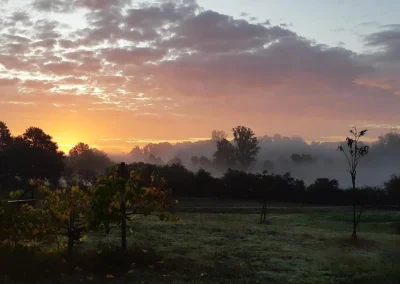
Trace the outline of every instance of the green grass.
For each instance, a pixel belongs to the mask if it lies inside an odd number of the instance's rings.
[[[258,224],[259,216],[254,214],[225,214],[179,213],[180,221],[173,223],[162,222],[152,217],[144,218],[140,217],[129,223],[128,245],[137,253],[129,254],[125,260],[130,268],[125,271],[113,271],[112,267],[105,265],[103,270],[95,276],[76,273],[71,279],[64,275],[62,283],[73,282],[80,278],[83,282],[136,283],[381,283],[400,283],[400,235],[396,229],[395,223],[400,221],[400,212],[375,212],[364,213],[359,228],[359,243],[350,242],[352,215],[347,212],[294,214],[269,214],[267,224]],[[90,251],[119,245],[119,229],[114,227],[109,235],[94,233],[79,247],[79,251]],[[110,263],[118,260],[112,254],[106,257]],[[105,274],[115,275],[113,279],[106,280]]]
[[[355,244],[349,241],[352,223],[351,215],[347,213],[289,214],[269,216],[269,224],[258,224],[258,215],[218,214],[196,214],[192,213],[180,214],[181,221],[174,223],[165,223],[152,219],[139,218],[131,223],[129,240],[131,247],[155,250],[163,258],[165,271],[150,273],[141,281],[156,282],[169,282],[173,281],[185,283],[353,283],[365,283],[368,279],[372,279],[370,283],[397,283],[400,278],[400,235],[396,234],[394,223],[400,219],[400,212],[373,212],[364,214],[359,232],[359,242]],[[114,230],[104,241],[118,245],[118,231]],[[101,235],[90,237],[91,245],[95,246]]]

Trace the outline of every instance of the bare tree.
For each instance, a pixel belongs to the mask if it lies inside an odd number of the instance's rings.
[[[357,172],[357,167],[359,163],[360,158],[367,155],[369,151],[369,146],[362,145],[360,138],[364,136],[367,132],[367,130],[362,130],[358,132],[355,126],[350,131],[352,137],[347,137],[346,140],[347,147],[346,149],[341,145],[338,146],[338,150],[344,154],[348,163],[348,170],[347,170],[350,174],[352,182],[352,188],[354,193],[353,206],[353,228],[352,239],[357,241],[357,229],[362,213],[364,209],[364,204],[361,204],[361,208],[359,212],[358,217],[356,217],[357,210],[356,193],[356,186],[355,184]]]

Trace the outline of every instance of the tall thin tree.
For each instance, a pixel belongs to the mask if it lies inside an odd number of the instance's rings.
[[[350,174],[352,182],[352,187],[354,195],[353,204],[353,228],[352,239],[357,241],[357,228],[362,214],[364,209],[364,205],[362,204],[359,212],[358,217],[356,217],[357,213],[356,188],[356,183],[357,167],[359,163],[360,158],[366,156],[369,151],[369,146],[363,145],[359,138],[363,137],[367,132],[366,128],[365,130],[357,131],[357,128],[355,126],[350,130],[351,136],[346,138],[347,150],[341,145],[338,146],[338,150],[343,153],[347,161],[349,167],[347,170]]]

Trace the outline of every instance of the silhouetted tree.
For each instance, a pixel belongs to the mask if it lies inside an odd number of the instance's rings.
[[[150,164],[159,165],[164,165],[164,164],[163,160],[159,157],[157,157],[152,154],[151,154],[145,159],[145,163],[146,162]]]
[[[210,170],[212,167],[212,161],[208,158],[205,156],[201,156],[199,159],[199,164],[200,168],[207,170]]]
[[[255,161],[255,157],[256,157],[260,149],[258,145],[258,141],[253,131],[249,128],[242,126],[238,126],[232,129],[234,137],[234,142],[236,149],[237,160],[244,170],[247,170],[252,162]]]
[[[217,192],[215,191],[218,190],[216,180],[211,174],[211,173],[203,169],[199,169],[195,174],[194,180],[195,194],[193,194],[193,196],[200,197],[209,197],[216,196]]]
[[[197,170],[199,166],[199,158],[196,156],[192,156],[191,159],[191,166],[192,170]]]
[[[132,158],[134,162],[139,162],[143,161],[143,153],[139,146],[136,146],[131,150],[130,155]]]
[[[90,183],[94,181],[97,176],[105,172],[106,168],[110,167],[113,163],[107,155],[107,154],[103,152],[96,149],[91,149],[89,145],[84,143],[80,142],[72,148],[69,152],[69,157],[67,157],[66,168],[67,176],[72,179],[86,183]]]
[[[234,167],[236,163],[236,149],[227,139],[223,138],[223,139],[217,141],[217,150],[214,154],[215,163],[217,168],[221,170],[223,169],[223,170]]]
[[[364,136],[367,132],[367,130],[362,130],[358,132],[356,127],[350,130],[352,137],[346,137],[347,150],[341,145],[338,146],[338,150],[343,153],[347,161],[348,165],[348,170],[347,170],[350,174],[352,182],[352,188],[355,195],[353,205],[353,228],[352,239],[357,240],[357,235],[356,231],[364,208],[364,204],[361,204],[361,208],[358,216],[356,219],[356,209],[357,204],[356,199],[356,186],[355,184],[357,172],[357,168],[360,158],[366,156],[369,151],[369,146],[365,146],[361,145],[360,138]]]
[[[64,167],[63,158],[64,160],[64,153],[58,150],[58,144],[52,141],[52,137],[44,132],[42,129],[35,127],[31,127],[26,130],[24,134],[15,138],[14,142],[10,148],[10,155],[13,159],[12,165],[10,165],[13,169],[14,174],[26,183],[29,179],[47,179],[53,183],[56,183],[60,177]]]
[[[174,158],[168,162],[168,165],[183,165],[182,160],[180,158],[176,157]]]
[[[400,134],[395,132],[391,132],[379,137],[377,141],[372,145],[371,149],[371,153],[367,159],[376,166],[376,164],[381,165],[387,166],[391,168],[400,166]]]
[[[219,140],[225,139],[227,138],[227,134],[223,131],[219,130],[213,130],[212,133],[212,140],[217,141],[221,141]]]
[[[10,131],[6,124],[4,122],[0,121],[0,152],[4,151],[5,148],[10,146],[12,143],[13,139],[11,135]]]
[[[334,179],[324,178],[317,178],[314,183],[309,185],[307,189],[307,202],[314,204],[321,204],[319,203],[330,204],[335,203],[337,198],[334,198],[339,195],[338,190],[339,192],[339,185],[338,181]]]
[[[158,144],[152,143],[150,143],[144,146],[142,151],[143,153],[144,158],[148,157],[152,154],[157,157],[161,157],[166,153],[169,151],[173,150],[174,146],[171,144],[167,142],[163,142],[161,143],[156,143]]]
[[[400,176],[393,175],[388,181],[384,183],[384,187],[388,195],[390,201],[400,206]]]
[[[12,145],[13,141],[13,137],[12,137],[9,129],[4,122],[0,121],[0,191],[1,191],[11,185],[15,178],[15,174],[13,177],[13,170],[11,166],[14,158],[9,155],[9,149]]]

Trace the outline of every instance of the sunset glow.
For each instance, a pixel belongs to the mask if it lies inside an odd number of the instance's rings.
[[[326,141],[343,136],[349,125],[370,126],[370,140],[400,125],[400,24],[394,13],[389,12],[382,16],[370,13],[363,20],[356,8],[327,1],[313,1],[301,4],[291,1],[260,1],[252,7],[244,5],[244,1],[173,0],[169,1],[146,1],[141,5],[129,0],[87,1],[16,0],[0,2],[3,17],[0,21],[0,120],[5,121],[15,135],[21,134],[28,126],[37,126],[53,136],[62,151],[68,152],[76,143],[81,141],[108,152],[129,152],[134,146],[167,141],[174,143],[209,139],[213,128],[228,131],[238,124],[249,126],[260,136],[278,133],[287,136],[301,136],[307,141]],[[338,14],[319,19],[318,14],[330,10]],[[347,11],[355,14],[345,23],[333,19],[347,17]],[[365,7],[365,11],[373,11],[375,7],[360,1],[354,1]],[[298,13],[289,12],[286,5],[292,5]],[[322,10],[321,2],[329,6]]]

